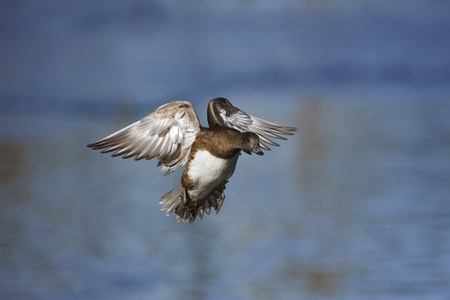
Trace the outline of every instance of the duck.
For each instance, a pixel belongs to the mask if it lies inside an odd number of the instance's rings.
[[[158,160],[157,167],[162,166],[160,171],[165,172],[164,177],[185,165],[185,169],[181,177],[181,185],[173,189],[164,195],[159,202],[162,211],[168,216],[175,211],[177,222],[194,222],[198,216],[201,220],[205,215],[209,215],[213,209],[218,213],[224,201],[226,184],[235,171],[236,165],[241,152],[263,156],[262,150],[272,151],[269,146],[281,146],[271,139],[287,140],[286,135],[292,135],[296,128],[280,125],[249,114],[231,104],[227,98],[217,97],[210,101],[207,108],[207,119],[209,127],[205,127],[201,125],[193,105],[187,101],[173,101],[162,105],[153,112],[138,121],[127,126],[87,146],[102,153],[114,152],[111,157],[121,156],[125,159],[134,157],[134,160],[149,160],[154,158]]]

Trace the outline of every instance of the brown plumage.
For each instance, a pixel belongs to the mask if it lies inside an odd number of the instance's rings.
[[[114,152],[112,156],[134,157],[136,160],[158,158],[158,166],[163,166],[161,171],[166,171],[166,175],[186,164],[186,167],[181,179],[181,185],[164,195],[160,201],[163,210],[167,210],[166,215],[170,215],[174,210],[177,215],[177,221],[192,222],[199,216],[203,218],[204,214],[210,214],[212,207],[218,212],[223,204],[225,185],[233,173],[241,150],[249,154],[254,153],[262,155],[261,149],[270,150],[268,145],[279,146],[272,138],[286,140],[282,135],[292,135],[296,128],[279,125],[248,114],[235,107],[226,98],[215,98],[209,102],[207,113],[209,128],[201,127],[192,104],[186,101],[178,101],[170,102],[161,106],[152,113],[140,120],[94,143],[87,145],[95,150],[103,149],[102,153]]]

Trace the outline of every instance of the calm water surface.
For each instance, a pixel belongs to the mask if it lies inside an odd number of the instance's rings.
[[[228,185],[225,204],[219,215],[212,215],[192,225],[175,223],[174,217],[166,217],[159,209],[158,200],[166,191],[180,183],[180,171],[164,178],[158,173],[154,162],[137,162],[109,157],[87,149],[84,145],[133,120],[91,122],[84,120],[60,118],[41,120],[41,127],[53,128],[53,135],[42,137],[33,134],[35,129],[23,129],[28,138],[2,143],[0,257],[0,296],[5,299],[167,299],[178,297],[189,299],[274,299],[287,299],[299,297],[325,299],[392,298],[443,299],[450,296],[448,285],[450,278],[450,225],[449,188],[450,172],[448,103],[405,102],[401,103],[316,100],[300,100],[290,107],[258,113],[300,128],[297,135],[263,157],[242,155],[237,171]],[[2,120],[10,127],[21,127],[24,116],[8,116]]]
[[[0,241],[0,299],[338,299],[450,299],[450,38],[449,1],[332,1],[228,1],[219,5],[203,1],[99,1],[3,1],[0,5]],[[183,99],[192,101],[204,126],[208,99],[219,96],[228,97],[234,105],[252,114],[288,126],[298,126],[297,134],[263,157],[243,154],[227,187],[225,204],[218,215],[214,214],[194,224],[177,224],[174,216],[166,217],[157,202],[166,192],[179,185],[182,169],[163,178],[154,161],[121,160],[89,149],[85,146],[145,116],[166,101]]]

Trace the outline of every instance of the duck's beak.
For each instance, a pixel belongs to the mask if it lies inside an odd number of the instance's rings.
[[[261,151],[261,149],[259,145],[255,145],[252,151],[254,153],[261,156],[265,154]]]

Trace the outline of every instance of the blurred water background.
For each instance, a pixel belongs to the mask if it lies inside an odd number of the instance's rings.
[[[450,1],[355,1],[232,0],[219,3],[208,1],[24,1],[1,1],[0,7],[0,299],[450,299]],[[262,157],[242,155],[235,174],[227,185],[226,199],[220,214],[208,216],[192,224],[180,224],[160,211],[159,198],[179,183],[182,170],[163,178],[155,167],[156,162],[123,160],[89,150],[85,146],[145,116],[167,100],[190,100],[205,126],[207,101],[218,96],[227,97],[236,106],[252,114],[299,129],[295,136]]]

